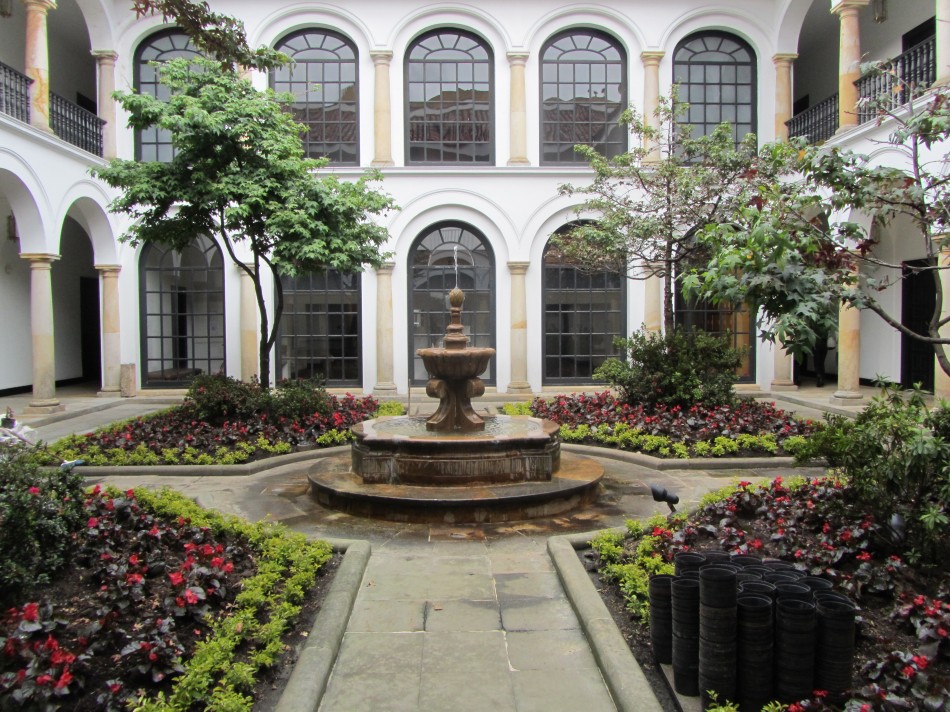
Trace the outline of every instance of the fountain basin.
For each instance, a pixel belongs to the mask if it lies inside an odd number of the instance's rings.
[[[485,371],[491,358],[496,350],[492,348],[480,348],[469,347],[462,349],[438,348],[424,348],[416,351],[422,360],[428,372],[437,378],[449,381],[461,381],[476,378]]]
[[[443,431],[435,433],[427,429],[426,418],[406,416],[383,417],[356,424],[352,429],[356,439],[351,450],[351,470],[367,484],[465,486],[477,484],[533,482],[550,481],[560,466],[560,443],[557,424],[550,421],[522,416],[499,416],[485,417],[485,429],[477,431]]]

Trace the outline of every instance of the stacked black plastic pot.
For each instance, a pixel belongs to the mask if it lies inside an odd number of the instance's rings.
[[[691,552],[675,556],[675,576],[658,576],[651,578],[651,637],[658,662],[672,662],[674,690],[684,696],[702,695],[704,708],[708,703],[708,691],[714,691],[719,700],[738,701],[742,710],[759,710],[771,699],[789,703],[808,697],[813,689],[826,689],[833,695],[845,692],[851,685],[854,650],[856,606],[844,595],[832,592],[829,580],[808,576],[783,561],[764,561],[749,555],[732,557],[722,552],[702,554]]]

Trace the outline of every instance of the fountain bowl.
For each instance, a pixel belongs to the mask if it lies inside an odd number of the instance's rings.
[[[477,378],[485,371],[491,358],[496,353],[494,348],[484,348],[470,347],[463,349],[437,348],[425,348],[417,350],[417,354],[422,360],[428,373],[432,374],[436,377],[448,381],[459,381]]]

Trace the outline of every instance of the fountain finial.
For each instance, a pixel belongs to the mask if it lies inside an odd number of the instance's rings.
[[[461,308],[465,298],[464,292],[456,286],[449,292],[449,302],[452,308]]]

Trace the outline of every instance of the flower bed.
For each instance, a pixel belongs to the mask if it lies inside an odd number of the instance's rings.
[[[650,408],[628,405],[607,392],[593,395],[560,395],[550,399],[537,398],[530,404],[529,413],[536,417],[549,419],[561,425],[561,436],[564,441],[607,446],[646,452],[663,457],[715,457],[745,455],[772,455],[793,452],[797,444],[817,427],[812,421],[798,419],[771,404],[742,399],[733,405],[706,406],[699,404],[689,407],[656,405]]]
[[[204,510],[183,496],[166,491],[105,492],[96,487],[81,500],[83,519],[70,538],[68,563],[44,569],[42,561],[12,577],[10,565],[3,568],[0,603],[6,611],[0,624],[0,708],[103,710],[128,709],[133,702],[139,710],[206,709],[250,710],[253,701],[251,695],[260,672],[275,665],[285,650],[283,637],[300,611],[300,605],[332,551],[325,542],[311,542],[274,524],[252,524]],[[27,470],[15,485],[33,499],[36,512],[61,506],[49,495],[63,492],[62,482],[52,489],[49,483],[64,477],[58,474],[47,476]],[[0,492],[4,505],[11,502],[9,483]],[[5,551],[3,564],[16,563],[20,557]],[[6,508],[3,515],[24,517]]]
[[[193,401],[187,401],[181,406],[100,429],[92,433],[67,437],[50,446],[46,452],[38,451],[36,457],[41,464],[57,464],[62,460],[83,459],[87,465],[194,465],[235,464],[312,447],[327,447],[347,443],[351,438],[349,426],[375,416],[380,404],[371,397],[356,397],[349,394],[343,397],[328,396],[328,413],[312,412],[294,417],[264,411],[250,414],[239,413],[232,417],[205,418]]]
[[[950,710],[950,576],[944,568],[919,568],[907,563],[915,555],[896,546],[890,529],[867,514],[843,481],[831,478],[786,483],[778,478],[761,488],[745,482],[705,497],[697,512],[628,523],[626,535],[602,534],[591,543],[598,554],[600,576],[620,591],[641,627],[634,648],[641,662],[652,657],[648,647],[648,587],[650,575],[673,572],[672,559],[677,552],[693,550],[751,553],[792,562],[798,569],[829,580],[860,605],[857,654],[852,690],[842,699],[832,699],[820,690],[811,699],[796,701],[787,708],[796,712],[803,710]]]

